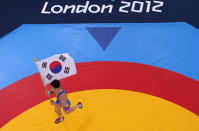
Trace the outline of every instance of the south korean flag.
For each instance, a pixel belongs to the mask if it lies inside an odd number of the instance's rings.
[[[39,69],[44,82],[44,85],[46,85],[48,84],[55,79],[59,80],[76,74],[77,73],[75,64],[73,58],[69,56],[69,54],[65,53],[67,54],[63,54],[55,55],[46,59],[39,61],[36,62],[37,65]]]

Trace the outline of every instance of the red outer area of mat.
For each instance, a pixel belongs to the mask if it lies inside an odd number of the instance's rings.
[[[199,115],[199,106],[198,102],[199,98],[199,82],[174,72],[159,68],[151,66],[141,64],[122,62],[88,62],[77,64],[77,75],[72,76],[68,78],[61,80],[62,87],[69,93],[85,90],[98,89],[117,89],[134,91],[141,92],[162,98],[179,105],[185,108],[198,115]],[[1,90],[0,91],[0,104],[1,102],[0,113],[1,119],[0,124],[0,128],[9,121],[26,110],[48,99],[48,97],[44,95],[45,89],[42,84],[39,74],[37,73],[14,83],[11,85]]]

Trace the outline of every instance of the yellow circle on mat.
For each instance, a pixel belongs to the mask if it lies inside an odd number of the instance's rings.
[[[65,119],[59,124],[55,124],[54,120],[58,117],[54,111],[54,107],[49,104],[49,100],[39,104],[24,112],[6,124],[2,129],[2,131],[68,131],[199,131],[199,117],[191,112],[177,105],[157,97],[141,93],[123,90],[103,89],[105,90],[90,90],[72,93],[68,95],[72,105],[76,104],[78,101],[82,101],[83,105],[83,109],[78,109],[70,114],[68,115],[64,115]]]

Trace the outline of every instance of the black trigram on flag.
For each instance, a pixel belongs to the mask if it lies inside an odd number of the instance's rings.
[[[62,55],[60,55],[59,59],[63,61],[63,63],[66,59],[67,58]]]
[[[52,75],[50,75],[49,72],[46,76],[47,79],[50,80],[52,79]]]
[[[64,73],[68,74],[70,69],[70,67],[65,67],[64,72]]]
[[[46,68],[47,66],[47,62],[43,62],[42,64],[42,68]]]

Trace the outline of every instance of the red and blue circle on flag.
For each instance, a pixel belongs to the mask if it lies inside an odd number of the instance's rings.
[[[61,63],[57,61],[53,61],[50,65],[49,67],[50,67],[51,72],[56,74],[60,72],[62,68],[62,67]]]

